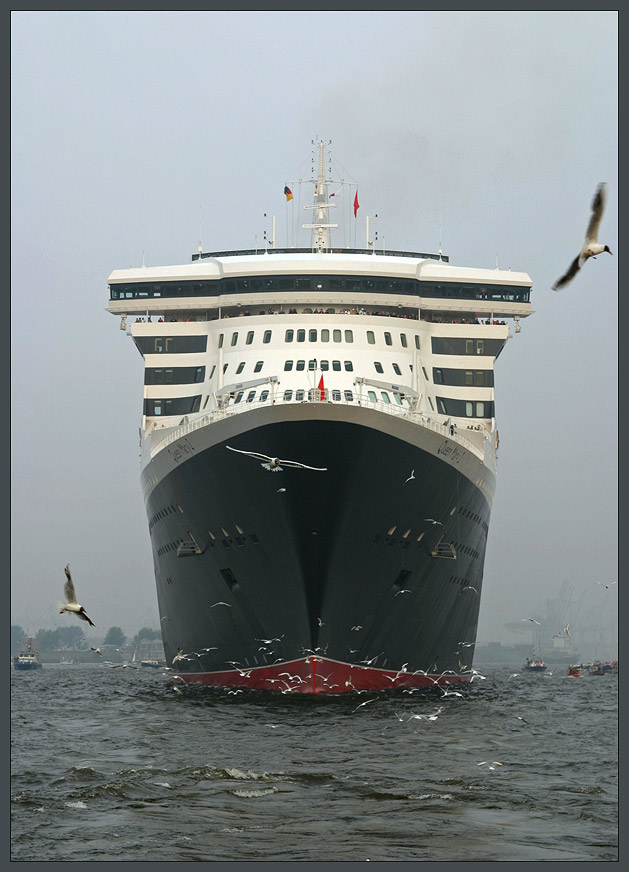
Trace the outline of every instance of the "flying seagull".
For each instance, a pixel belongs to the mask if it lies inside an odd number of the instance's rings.
[[[614,585],[618,582],[616,582],[615,581],[608,584],[607,584],[601,582],[597,582],[597,584],[606,588],[607,589],[609,589],[609,587]]]
[[[579,270],[588,259],[604,252],[612,253],[608,246],[597,242],[598,231],[604,208],[606,196],[606,189],[604,184],[599,184],[592,202],[592,212],[586,233],[585,240],[580,253],[574,260],[564,275],[552,286],[555,291],[560,290],[572,280]]]
[[[75,613],[81,620],[88,622],[91,626],[95,626],[86,613],[83,606],[77,603],[74,587],[70,572],[69,565],[66,565],[65,569],[66,581],[64,587],[64,594],[67,602],[60,608],[60,614],[67,611]]]
[[[424,521],[432,524],[433,525],[437,525],[444,526],[441,522],[431,518],[425,518]]]
[[[537,625],[541,625],[541,623],[532,618],[529,618],[525,619],[521,619],[521,622],[527,622],[527,621],[535,623]]]
[[[327,468],[318,468],[309,466],[295,461],[287,460],[281,460],[276,457],[271,457],[264,454],[254,452],[244,451],[226,446],[230,450],[247,455],[262,461],[261,465],[266,469],[272,472],[278,472],[282,471],[284,467],[299,468],[308,469],[316,471],[327,471]]]
[[[415,475],[414,470],[412,470],[411,475],[408,477],[404,483],[404,485],[410,481],[413,480],[415,480]]]
[[[93,648],[93,647],[89,649],[91,650],[95,653],[100,656],[102,656],[102,652],[101,652],[100,648]]]

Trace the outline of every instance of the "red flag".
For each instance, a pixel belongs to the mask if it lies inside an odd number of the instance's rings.
[[[322,401],[325,399],[325,395],[324,382],[323,375],[322,375],[319,382],[318,389],[320,393],[319,399]]]
[[[357,211],[359,207],[357,192],[357,190],[355,195],[354,202],[354,213],[355,219],[357,215]]]

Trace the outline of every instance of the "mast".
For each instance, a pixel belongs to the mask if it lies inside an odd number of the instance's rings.
[[[313,209],[313,223],[301,225],[306,229],[312,229],[312,248],[320,252],[330,249],[330,228],[335,228],[339,225],[329,223],[328,210],[336,205],[328,202],[327,183],[325,172],[324,149],[326,143],[319,141],[318,172],[314,192],[314,204],[303,208]]]

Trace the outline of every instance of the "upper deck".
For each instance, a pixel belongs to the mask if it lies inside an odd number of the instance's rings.
[[[530,300],[531,278],[525,273],[454,266],[438,256],[398,252],[370,253],[336,249],[324,252],[271,249],[262,253],[224,252],[199,256],[189,264],[116,270],[109,276],[110,298],[108,312],[121,315],[205,314],[205,321],[234,313],[229,310],[253,309],[288,306],[349,307],[384,307],[413,310],[420,319],[429,320],[455,315],[481,317],[526,317],[531,314]]]

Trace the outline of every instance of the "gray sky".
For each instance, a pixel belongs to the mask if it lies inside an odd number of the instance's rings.
[[[496,364],[496,412],[501,441],[499,475],[486,557],[479,641],[528,642],[531,633],[515,634],[503,626],[544,610],[546,600],[569,582],[574,626],[616,632],[618,589],[596,585],[617,580],[617,197],[617,12],[12,12],[12,621],[31,631],[68,624],[58,613],[66,563],[70,562],[79,597],[102,635],[114,623],[129,632],[159,623],[146,515],[140,489],[138,436],[143,394],[142,359],[106,308],[108,274],[116,268],[189,262],[201,239],[205,250],[252,247],[268,226],[262,214],[276,214],[278,244],[286,244],[284,182],[308,175],[312,138],[332,139],[332,155],[358,189],[362,216],[378,214],[378,233],[389,248],[438,251],[440,241],[452,264],[528,272],[533,280],[533,311]],[[580,250],[596,185],[607,181],[609,198],[599,237],[615,252],[590,261],[567,289],[555,294],[550,288]]]

